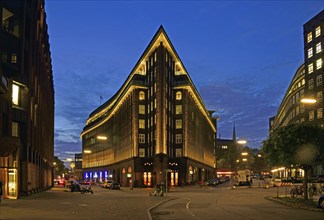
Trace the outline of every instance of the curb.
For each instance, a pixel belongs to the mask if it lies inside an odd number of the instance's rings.
[[[279,199],[277,199],[273,197],[269,196],[270,197],[265,197],[265,199],[275,202],[279,203],[283,205],[288,206],[295,208],[298,208],[311,211],[320,212],[324,212],[324,209],[316,208],[309,207],[295,204],[290,202],[283,201]]]
[[[178,197],[174,197],[174,198],[167,199],[156,204],[148,209],[147,210],[147,215],[149,220],[153,220],[151,213],[151,209],[152,210],[158,206],[163,204],[172,200],[178,199]]]

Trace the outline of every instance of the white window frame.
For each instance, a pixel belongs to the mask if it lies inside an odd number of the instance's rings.
[[[313,72],[314,70],[314,68],[313,63],[312,63],[308,65],[308,72],[309,74]]]
[[[318,26],[315,31],[315,37],[317,37],[321,35],[321,28],[322,27]]]
[[[311,58],[313,55],[313,48],[312,47],[308,49],[308,58]]]
[[[139,134],[139,143],[145,143],[145,134]]]
[[[176,105],[176,114],[182,114],[182,105]]]
[[[318,75],[316,78],[316,85],[318,86],[322,85],[322,75]]]
[[[145,114],[145,105],[139,105],[139,114]]]
[[[182,142],[182,134],[176,134],[176,144],[181,144]]]
[[[317,119],[319,119],[323,118],[323,108],[318,108],[317,111]]]
[[[145,120],[143,119],[139,119],[139,128],[141,129],[145,129]]]
[[[314,88],[314,80],[312,79],[311,78],[308,82],[308,88],[309,90]]]
[[[322,51],[321,42],[317,43],[319,44],[316,44],[316,53],[320,53]]]
[[[317,60],[316,63],[316,68],[317,70],[321,68],[322,68],[322,66],[323,62],[321,58]]]
[[[307,35],[307,43],[311,42],[312,40],[312,32],[309,32]]]
[[[314,111],[310,111],[309,114],[309,121],[313,121],[314,119]]]

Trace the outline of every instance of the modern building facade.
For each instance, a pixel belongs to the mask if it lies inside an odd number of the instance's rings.
[[[74,163],[75,161],[74,174],[77,180],[78,179],[83,179],[82,164],[82,153],[77,153],[76,155],[75,153]]]
[[[51,60],[47,26],[43,0],[35,0],[31,1],[27,0],[2,0],[0,3],[0,15],[1,19],[0,28],[0,52],[1,56],[0,63],[0,112],[0,179],[3,184],[4,198],[15,198],[44,190],[52,186],[53,182],[54,133],[54,93]]]
[[[314,123],[324,128],[323,108],[324,109],[323,93],[324,89],[323,79],[324,71],[324,53],[323,49],[324,41],[324,10],[323,10],[303,25],[304,46],[304,62],[297,70],[278,109],[276,116],[269,119],[270,132],[271,131],[276,128],[288,125],[294,123],[300,123],[307,122]],[[315,167],[314,169],[315,174],[323,174],[323,166]],[[302,170],[296,168],[296,172],[303,174]],[[281,169],[285,172],[285,169]]]
[[[163,182],[173,186],[209,178],[215,175],[215,147],[216,119],[211,117],[213,112],[207,110],[188,73],[173,46],[163,27],[161,26],[138,61],[119,91],[105,103],[91,113],[81,134],[83,153],[83,165],[84,178],[93,181],[102,181],[110,179],[120,182],[122,186],[145,186],[149,187]]]

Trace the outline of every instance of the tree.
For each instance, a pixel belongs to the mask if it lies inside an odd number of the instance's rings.
[[[54,156],[54,163],[55,179],[57,175],[58,176],[61,176],[62,178],[62,174],[68,173],[67,172],[67,168],[65,166],[63,161],[61,160],[56,156]]]
[[[303,123],[301,124],[293,124],[278,128],[273,131],[270,135],[268,139],[263,142],[262,151],[266,159],[271,165],[278,166],[285,166],[293,164],[299,164],[303,168],[305,172],[304,185],[304,199],[307,200],[308,199],[307,192],[307,185],[309,173],[313,165],[320,164],[324,162],[324,129],[316,125],[307,123]]]

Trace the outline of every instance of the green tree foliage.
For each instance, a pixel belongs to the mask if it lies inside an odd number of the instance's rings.
[[[262,150],[263,154],[269,163],[274,166],[288,166],[292,164],[297,164],[304,169],[305,173],[304,184],[303,182],[304,190],[304,199],[307,200],[308,199],[307,190],[307,185],[309,173],[313,165],[323,164],[324,160],[324,129],[316,125],[307,123],[303,123],[301,124],[293,124],[278,128],[273,131],[270,135],[268,139],[263,142]]]
[[[56,156],[54,156],[54,166],[55,176],[62,176],[62,174],[67,173],[67,168],[65,166],[63,161],[61,160]]]
[[[263,154],[269,163],[274,166],[284,165],[299,164],[304,165],[302,164],[312,165],[319,164],[324,161],[324,129],[316,125],[305,123],[300,124],[293,124],[275,129],[270,135],[268,139],[263,142],[262,150]]]

